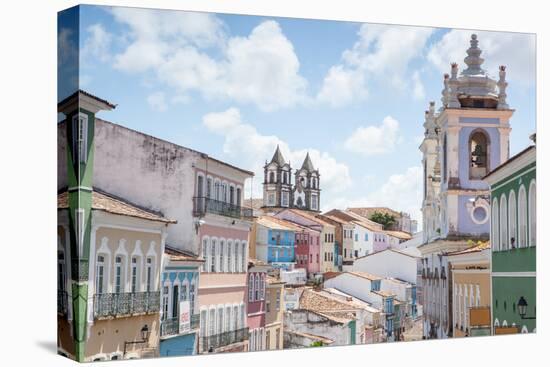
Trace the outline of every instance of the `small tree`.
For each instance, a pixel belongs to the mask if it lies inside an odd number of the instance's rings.
[[[323,342],[321,341],[315,341],[311,343],[310,346],[311,347],[320,347],[324,346]]]
[[[377,223],[382,224],[384,229],[389,229],[392,225],[396,223],[396,221],[395,216],[391,215],[388,213],[383,213],[379,211],[375,211],[370,217],[369,219]]]

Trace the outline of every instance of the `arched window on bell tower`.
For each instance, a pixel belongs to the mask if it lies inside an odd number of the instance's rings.
[[[489,139],[486,133],[482,130],[475,130],[470,136],[469,142],[470,162],[470,179],[482,179],[489,171],[488,150],[489,152]]]
[[[447,135],[445,134],[443,138],[443,182],[447,182],[448,173],[447,160]]]
[[[275,181],[275,172],[271,171],[270,173],[269,171],[269,183],[274,183]]]

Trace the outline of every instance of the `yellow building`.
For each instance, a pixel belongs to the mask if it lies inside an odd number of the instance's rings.
[[[265,335],[266,339],[265,344],[265,350],[270,350],[283,349],[283,328],[284,306],[284,285],[285,283],[274,277],[268,276],[266,280],[266,302]]]
[[[489,242],[474,244],[469,248],[447,254],[448,262],[450,267],[452,279],[452,308],[454,324],[453,327],[453,337],[475,336],[484,335],[490,335],[491,320],[490,267],[490,259],[491,255]]]
[[[93,191],[92,196],[91,236],[90,247],[88,294],[88,304],[86,316],[87,331],[86,336],[84,361],[95,361],[152,357],[158,356],[159,335],[160,287],[161,262],[166,234],[166,227],[173,222],[159,214],[144,210],[125,201],[101,192]],[[63,285],[58,292],[58,314],[60,318],[58,342],[60,352],[69,356],[74,356],[74,342],[71,334],[73,318],[70,305],[72,284],[79,281],[70,275],[78,272],[71,272],[71,247],[68,240],[68,196],[65,192],[58,195],[58,272],[59,284]]]

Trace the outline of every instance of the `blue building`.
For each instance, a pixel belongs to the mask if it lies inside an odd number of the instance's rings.
[[[164,266],[161,276],[161,322],[159,356],[175,356],[192,355],[197,353],[197,348],[200,318],[198,303],[199,269],[203,261],[192,255],[177,249],[166,246],[163,261]]]
[[[292,223],[276,218],[269,216],[262,216],[257,219],[255,223],[255,233],[256,241],[255,252],[250,255],[255,255],[257,259],[265,262],[269,264],[273,267],[288,270],[293,269],[295,262],[295,238],[297,228]]]

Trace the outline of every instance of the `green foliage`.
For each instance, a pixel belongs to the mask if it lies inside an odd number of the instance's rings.
[[[396,223],[396,221],[395,216],[391,215],[387,213],[383,213],[378,211],[375,211],[371,216],[369,219],[377,223],[382,224],[384,229],[389,229],[392,225]]]
[[[324,346],[323,342],[319,341],[314,341],[316,342],[312,342],[310,346],[311,347],[320,347]]]

